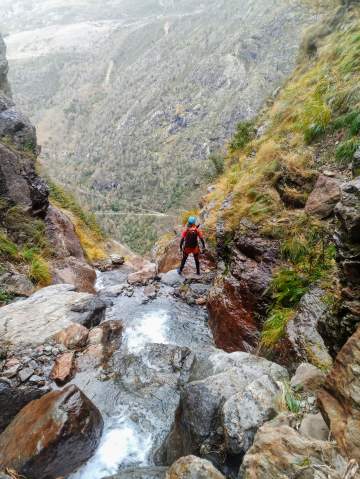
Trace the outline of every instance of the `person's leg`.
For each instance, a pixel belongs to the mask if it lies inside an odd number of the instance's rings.
[[[180,267],[178,270],[179,273],[181,274],[184,268],[188,258],[188,254],[184,252],[183,255],[183,256]]]
[[[199,253],[195,253],[194,256],[196,266],[197,274],[200,275],[200,257]]]

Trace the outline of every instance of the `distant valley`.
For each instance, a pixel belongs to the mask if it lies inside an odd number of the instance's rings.
[[[70,2],[63,0],[1,0],[0,29],[6,36],[10,66],[10,78],[16,101],[37,126],[39,141],[42,145],[42,163],[49,175],[74,192],[81,202],[96,212],[98,219],[106,231],[141,253],[149,249],[159,234],[177,221],[178,212],[193,206],[214,174],[209,154],[220,151],[240,120],[253,117],[294,66],[301,35],[306,27],[317,20],[317,13],[299,0],[209,0],[205,2],[181,1],[80,0]]]

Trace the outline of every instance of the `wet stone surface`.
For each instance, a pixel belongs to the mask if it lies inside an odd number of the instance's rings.
[[[104,419],[105,427],[99,448],[87,464],[70,477],[73,479],[98,479],[117,474],[121,477],[144,477],[141,471],[153,466],[155,453],[162,443],[170,430],[180,398],[180,387],[188,381],[196,352],[209,353],[214,349],[212,338],[208,328],[206,308],[199,306],[191,306],[174,295],[174,288],[157,282],[144,286],[130,286],[124,280],[124,276],[121,270],[98,274],[97,285],[100,297],[110,299],[106,313],[106,321],[120,321],[123,326],[122,344],[105,367],[78,372],[73,381],[93,402],[100,410]],[[131,476],[130,470],[139,471],[139,476],[136,471]]]

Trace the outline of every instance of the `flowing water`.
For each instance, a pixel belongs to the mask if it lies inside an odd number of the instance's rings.
[[[210,350],[213,346],[207,323],[207,316],[204,309],[196,306],[191,307],[172,296],[172,288],[162,285],[155,299],[149,300],[146,296],[142,287],[136,287],[134,291],[128,290],[117,298],[111,298],[113,306],[107,308],[107,319],[122,321],[124,328],[123,339],[120,349],[113,356],[113,367],[116,374],[113,378],[105,381],[98,371],[78,373],[74,381],[98,407],[102,413],[105,425],[101,442],[93,458],[70,478],[73,479],[102,479],[130,466],[138,467],[152,465],[154,455],[170,430],[179,398],[179,387],[182,381],[186,381],[187,364],[192,362],[193,352]],[[97,285],[100,294],[106,297],[106,291],[110,286],[124,282],[124,273],[120,272],[99,273]]]

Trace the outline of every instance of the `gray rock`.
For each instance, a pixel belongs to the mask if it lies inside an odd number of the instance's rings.
[[[208,356],[198,357],[193,366],[190,381],[183,389],[175,422],[162,450],[164,460],[168,465],[178,458],[188,454],[205,455],[210,451],[223,450],[224,438],[222,432],[219,436],[218,430],[224,430],[223,417],[223,405],[234,396],[243,394],[247,387],[264,376],[268,376],[268,387],[274,381],[288,378],[288,373],[284,368],[266,360],[247,353],[232,353],[216,352]],[[250,407],[250,399],[252,394],[256,396],[255,392],[250,388],[245,401]],[[227,418],[231,413],[227,408]],[[226,425],[230,429],[229,420]]]
[[[354,180],[343,184],[341,188],[341,199],[336,208],[336,214],[348,236],[348,240],[356,243],[360,242],[360,178],[355,178]]]
[[[8,342],[14,346],[23,345],[41,345],[63,329],[74,323],[78,323],[88,327],[92,327],[98,324],[104,319],[105,311],[105,304],[98,298],[90,294],[75,292],[73,285],[57,285],[41,289],[26,300],[8,305],[0,309],[0,335],[4,341]],[[49,345],[50,350],[49,355],[53,351]]]
[[[326,376],[321,370],[311,364],[306,363],[302,363],[297,369],[295,374],[291,380],[291,387],[297,390],[301,390],[307,392],[313,392],[319,389],[320,386],[323,385]]]
[[[277,413],[276,404],[276,399],[279,394],[280,390],[276,382],[268,376],[265,375],[248,385],[243,392],[237,394],[229,398],[225,403],[222,409],[223,423],[224,432],[227,449],[234,454],[238,454],[246,452],[252,444],[257,429],[265,422],[275,417]]]
[[[27,381],[34,373],[34,370],[30,368],[23,368],[18,374],[18,376],[21,382],[23,383]]]
[[[318,287],[314,287],[302,298],[295,317],[287,324],[287,336],[292,345],[297,357],[302,361],[310,363],[325,370],[329,369],[332,364],[332,359],[329,353],[322,337],[318,331],[318,324],[321,320],[325,320],[328,313],[328,308],[322,299],[324,295],[324,291]]]
[[[183,457],[176,461],[169,469],[166,474],[166,479],[225,479],[225,477],[208,461],[195,456],[189,455],[191,456]]]
[[[35,292],[35,287],[33,283],[23,274],[17,273],[6,273],[0,276],[0,281],[3,290],[10,294],[17,296],[22,296],[27,297]]]
[[[303,419],[300,426],[299,432],[303,435],[317,440],[328,441],[330,432],[328,427],[324,420],[324,419],[321,413],[315,414],[307,414]]]
[[[172,287],[178,286],[184,283],[186,279],[182,276],[178,274],[176,270],[173,270],[161,275],[161,282],[169,286],[174,286]]]

